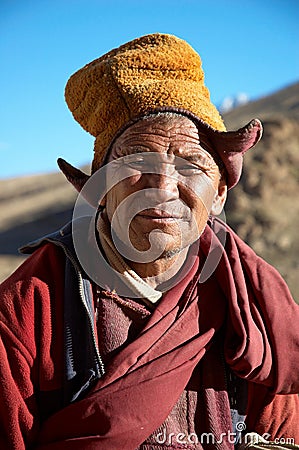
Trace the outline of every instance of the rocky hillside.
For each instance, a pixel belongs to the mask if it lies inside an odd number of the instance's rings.
[[[298,198],[299,176],[299,82],[273,95],[248,104],[229,113],[225,118],[228,128],[237,128],[254,117],[260,118],[264,126],[264,134],[262,139],[256,147],[248,152],[244,159],[244,169],[240,183],[230,192],[226,208],[227,221],[238,233],[241,237],[253,247],[255,251],[276,267],[282,274],[287,281],[295,297],[299,302],[299,245],[298,232],[299,202]]]
[[[237,129],[256,116],[264,123],[264,135],[262,141],[253,149],[246,154],[243,173],[240,184],[230,192],[226,209],[227,222],[262,256],[277,267],[287,281],[295,298],[299,299],[299,246],[298,231],[299,203],[298,198],[299,178],[299,82],[269,96],[247,104],[232,111],[224,116],[228,129]],[[4,278],[21,262],[23,257],[18,256],[17,249],[20,245],[54,230],[71,219],[72,209],[76,196],[72,188],[59,173],[55,174],[0,180],[0,203],[2,214],[0,221],[0,279]]]

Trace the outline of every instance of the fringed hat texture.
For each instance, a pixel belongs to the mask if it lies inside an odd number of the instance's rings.
[[[238,182],[242,170],[243,154],[259,141],[262,133],[262,124],[256,119],[237,131],[227,132],[220,114],[210,100],[210,94],[204,83],[204,76],[200,57],[188,43],[172,35],[158,33],[141,37],[125,44],[93,61],[72,75],[66,85],[65,96],[67,104],[75,119],[86,131],[95,136],[94,157],[92,164],[92,173],[99,169],[115,136],[122,129],[133,120],[154,111],[171,111],[178,112],[194,121],[199,128],[206,133],[214,149],[224,164],[228,188],[232,187]],[[89,176],[59,158],[58,166],[79,191]]]

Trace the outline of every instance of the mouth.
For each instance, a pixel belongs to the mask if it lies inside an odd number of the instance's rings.
[[[143,211],[136,215],[136,217],[141,217],[142,219],[149,220],[157,222],[163,222],[180,221],[184,221],[188,220],[188,218],[186,214],[180,214],[179,212],[175,211],[165,211],[158,209],[153,209],[155,208],[151,209],[148,209]]]

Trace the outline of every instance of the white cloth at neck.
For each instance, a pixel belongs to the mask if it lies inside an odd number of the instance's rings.
[[[151,304],[155,304],[162,296],[162,292],[158,291],[153,288],[142,279],[125,261],[117,250],[111,237],[110,226],[103,218],[101,213],[99,214],[97,224],[97,229],[99,233],[100,242],[108,262],[112,268],[118,272],[123,276],[123,280],[132,291],[136,295],[140,298],[145,300],[145,302],[149,301]]]

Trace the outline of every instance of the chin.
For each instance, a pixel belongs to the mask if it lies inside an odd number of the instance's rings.
[[[151,247],[150,238],[152,238],[152,245],[155,250],[155,254],[159,254],[161,258],[171,258],[179,254],[183,250],[189,247],[199,238],[198,233],[198,229],[190,226],[190,223],[183,223],[178,231],[177,223],[168,228],[170,229],[165,229],[148,227],[148,229],[141,229],[131,224],[129,237],[132,246],[139,252],[147,252]]]
[[[173,241],[168,243],[169,245],[165,244],[160,247],[161,254],[160,258],[163,258],[170,259],[178,255],[183,251],[191,246],[197,239],[191,239],[193,240],[188,240],[188,242],[177,242]],[[156,248],[159,247],[156,242]]]

